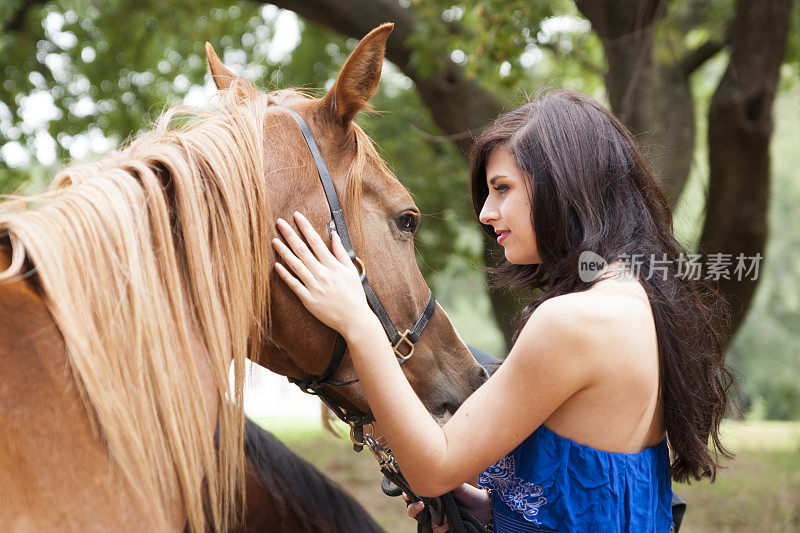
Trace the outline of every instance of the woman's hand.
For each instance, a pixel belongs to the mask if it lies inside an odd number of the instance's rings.
[[[308,245],[303,240],[285,220],[278,218],[277,225],[287,243],[276,238],[271,242],[283,261],[275,263],[276,272],[300,299],[303,304],[317,319],[346,336],[346,328],[355,327],[366,321],[377,320],[368,305],[358,271],[345,250],[336,232],[332,231],[332,253],[307,219],[298,212],[294,212],[294,218]]]
[[[408,504],[407,511],[408,516],[417,520],[417,515],[424,510],[424,502],[419,501]],[[449,532],[449,525],[446,514],[441,525],[431,524],[432,529],[432,533],[445,533]],[[408,500],[407,494],[403,493],[403,497],[407,502]]]
[[[456,499],[463,504],[468,511],[480,522],[487,526],[491,519],[491,505],[488,491],[473,486],[465,483],[453,490],[453,494]]]
[[[487,526],[491,518],[490,499],[487,491],[465,483],[453,490],[453,496],[480,522]],[[408,505],[407,512],[410,517],[415,518],[424,508],[423,502],[414,502]],[[449,526],[446,516],[442,525],[433,527],[433,533],[443,533],[449,531]],[[403,494],[404,499],[408,500],[405,494]]]

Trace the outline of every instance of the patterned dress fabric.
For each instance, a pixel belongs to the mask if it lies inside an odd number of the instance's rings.
[[[661,443],[637,453],[615,453],[598,450],[562,437],[542,424],[514,450],[480,475],[478,486],[491,489],[495,533],[522,533],[547,531],[574,532],[669,532],[672,522],[672,492],[669,474],[669,453],[665,437]]]

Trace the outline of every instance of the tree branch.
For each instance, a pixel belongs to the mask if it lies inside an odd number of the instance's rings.
[[[392,35],[387,43],[386,53],[388,58],[404,72],[409,68],[410,49],[404,44],[412,32],[415,21],[412,10],[400,6],[396,1],[386,0],[253,0],[258,4],[270,3],[280,8],[292,11],[305,19],[353,38],[361,38],[373,28],[384,22],[393,22],[395,27]]]
[[[26,18],[29,12],[36,6],[45,4],[47,0],[22,0],[21,4],[5,26],[4,31],[10,32],[22,30]]]
[[[464,132],[478,131],[492,121],[503,109],[503,103],[472,79],[465,76],[462,68],[453,62],[444,52],[437,58],[442,67],[429,76],[423,76],[413,63],[411,49],[407,43],[414,30],[416,22],[412,9],[401,7],[396,0],[271,0],[270,2],[278,7],[291,10],[306,19],[325,26],[351,37],[360,38],[382,22],[395,22],[395,30],[387,43],[386,57],[414,81],[418,92],[429,110],[435,123],[448,135],[458,135],[454,141],[466,157],[473,140],[474,135],[459,135]]]
[[[712,38],[702,44],[693,50],[686,53],[678,62],[678,67],[684,76],[688,77],[708,60],[717,54],[725,45],[724,41]]]

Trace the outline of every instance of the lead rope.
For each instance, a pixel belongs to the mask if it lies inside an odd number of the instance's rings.
[[[433,498],[421,498],[426,507],[414,518],[418,521],[417,533],[432,533],[434,524],[438,526],[443,523],[442,517],[446,515],[449,526],[449,531],[456,533],[492,533],[492,524],[485,526],[466,509],[451,493]],[[401,495],[403,491],[392,483],[388,478],[384,477],[381,485],[382,491],[388,496],[396,497]],[[408,501],[407,505],[413,502]]]
[[[398,497],[405,493],[409,499],[407,505],[413,502],[422,501],[425,505],[424,509],[414,518],[418,521],[417,533],[432,533],[434,525],[440,526],[446,517],[451,533],[492,533],[492,525],[485,526],[466,509],[460,501],[455,498],[452,492],[436,497],[431,498],[418,496],[407,482],[390,450],[379,443],[373,436],[371,431],[363,432],[363,439],[358,443],[351,431],[351,440],[356,444],[360,444],[367,447],[376,459],[384,476],[381,483],[381,489],[387,496]]]

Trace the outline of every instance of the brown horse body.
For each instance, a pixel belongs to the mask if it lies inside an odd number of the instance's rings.
[[[312,318],[288,289],[275,281],[270,243],[276,217],[288,218],[300,206],[322,233],[330,217],[314,166],[294,122],[272,104],[290,106],[307,118],[329,166],[353,227],[355,249],[366,265],[372,283],[396,325],[410,327],[426,303],[429,291],[415,263],[412,239],[393,224],[398,214],[416,209],[408,193],[383,165],[364,133],[351,121],[377,88],[384,48],[391,26],[383,26],[364,38],[349,59],[328,95],[316,101],[290,89],[264,95],[226,71],[212,51],[208,59],[223,102],[223,111],[203,114],[185,129],[173,130],[160,123],[155,132],[91,166],[65,171],[31,211],[17,204],[0,205],[0,531],[180,531],[188,521],[190,529],[231,528],[236,522],[244,476],[244,426],[240,400],[244,357],[285,375],[302,378],[321,373],[334,343],[334,332]],[[435,313],[404,372],[432,414],[452,410],[486,378],[441,311]],[[342,404],[365,411],[368,407],[359,385],[335,392]],[[344,380],[355,376],[348,357],[335,377]],[[232,364],[237,384],[230,392],[227,377]],[[215,450],[214,429],[219,422],[219,455]],[[207,522],[203,499],[211,503]]]
[[[141,513],[141,505],[128,485],[121,480],[113,467],[107,450],[92,428],[66,362],[63,340],[41,297],[30,283],[19,281],[0,288],[0,414],[0,491],[4,495],[0,504],[0,524],[4,531],[84,530],[89,531],[112,530],[120,524],[131,530],[152,530],[157,524],[148,521],[148,513]],[[3,246],[0,250],[0,269],[6,269],[10,263],[9,249]],[[172,525],[179,528],[185,520],[177,500]]]

